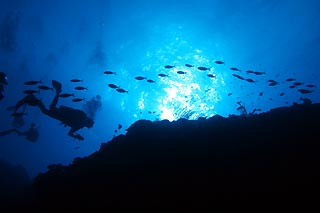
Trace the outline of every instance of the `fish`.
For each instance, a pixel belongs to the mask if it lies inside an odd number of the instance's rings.
[[[118,129],[119,131],[122,127],[122,125],[120,124],[118,124]]]
[[[88,90],[88,87],[78,86],[73,89],[80,90]]]
[[[80,102],[86,99],[84,98],[76,98],[71,100],[74,102]]]
[[[278,85],[278,82],[273,82],[269,83],[269,86],[273,86]]]
[[[289,82],[291,81],[295,81],[297,79],[293,78],[289,78],[285,80]]]
[[[119,88],[117,85],[113,84],[108,84],[109,87],[115,89]]]
[[[228,96],[231,96],[232,94],[233,93],[228,93]]]
[[[302,98],[301,96],[300,101],[301,99],[304,103],[305,104],[312,104],[312,103],[311,99],[307,98]]]
[[[252,73],[256,75],[262,75],[267,73],[263,72],[260,72],[256,71]]]
[[[302,85],[304,84],[301,82],[294,82],[293,85],[297,86]]]
[[[288,88],[292,89],[296,87],[295,85],[288,86],[290,87]]]
[[[173,65],[165,65],[167,66],[163,66],[168,69],[171,68],[175,68],[175,66]]]
[[[244,79],[248,82],[253,83],[256,82],[252,79]]]
[[[263,96],[263,92],[261,92],[260,91],[259,96]]]
[[[27,81],[23,83],[26,85],[33,85],[38,84],[43,82],[40,80],[38,81],[34,80],[30,80],[32,81]]]
[[[138,76],[134,78],[137,80],[142,80],[146,79],[146,77]]]
[[[311,90],[301,89],[298,90],[298,91],[303,94],[308,94],[312,92]]]
[[[83,80],[77,79],[72,79],[69,81],[74,82],[83,82]]]
[[[129,92],[121,88],[117,88],[116,91],[120,93],[127,93]]]
[[[268,82],[275,83],[277,81],[273,80],[268,80]]]
[[[245,72],[251,74],[255,72],[256,71],[248,70]]]
[[[41,90],[52,90],[54,89],[47,86],[43,85],[39,85],[38,88]]]
[[[110,75],[111,74],[116,74],[116,72],[108,71],[104,71],[104,74]]]
[[[167,77],[169,75],[163,74],[158,74],[158,76],[163,77]]]
[[[23,93],[28,94],[32,94],[39,93],[39,89],[38,91],[34,90],[24,90]]]
[[[190,67],[190,68],[195,66],[189,64],[185,64],[186,67]]]
[[[225,62],[218,60],[214,62],[217,64],[225,64]]]
[[[244,80],[246,79],[236,74],[233,74],[233,76],[239,79]]]
[[[187,72],[183,71],[177,71],[178,74],[187,74]]]
[[[284,94],[283,92],[278,95],[282,96],[284,95]]]
[[[205,71],[206,70],[210,70],[212,68],[202,67],[198,67],[198,70]]]
[[[150,79],[148,79],[147,82],[151,83],[155,83],[155,81]]]
[[[216,78],[216,76],[212,74],[207,74],[208,77],[212,78]]]
[[[59,97],[64,98],[70,97],[75,95],[74,94],[64,93],[62,94],[60,94]]]
[[[238,69],[239,68],[231,67],[230,70],[237,71],[242,71]]]
[[[317,87],[316,86],[312,84],[308,84],[307,86],[306,84],[306,87],[311,88]]]

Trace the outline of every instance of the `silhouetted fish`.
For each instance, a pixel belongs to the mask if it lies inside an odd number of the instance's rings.
[[[42,90],[52,90],[54,89],[44,85],[41,85],[37,87]]]
[[[251,74],[255,72],[251,70],[247,70],[246,73],[247,73]]]
[[[260,91],[259,96],[263,96],[263,92],[261,92]]]
[[[293,85],[297,86],[302,85],[304,84],[300,82],[294,82]]]
[[[62,93],[64,94],[60,94],[59,97],[64,98],[70,97],[75,95],[74,94]]]
[[[134,78],[137,80],[142,80],[146,79],[146,77],[138,76]]]
[[[190,67],[190,68],[195,66],[189,64],[185,64],[186,67]]]
[[[119,88],[117,85],[113,84],[108,84],[109,87],[114,89]]]
[[[274,80],[269,80],[267,81],[273,83],[278,82]]]
[[[85,98],[76,98],[71,100],[74,102],[79,102],[85,100]]]
[[[298,90],[298,91],[303,94],[307,94],[313,92],[311,90],[301,89]]]
[[[163,74],[158,74],[158,76],[163,77],[167,77],[169,75]]]
[[[116,74],[116,72],[108,71],[104,71],[104,74],[110,75],[111,74]]]
[[[120,124],[118,124],[118,129],[119,131],[122,127],[122,125]]]
[[[225,64],[225,62],[218,60],[214,62],[217,64]]]
[[[155,81],[150,79],[148,79],[147,82],[151,83],[155,83]]]
[[[209,70],[212,68],[202,67],[198,67],[198,69],[202,71]]]
[[[305,104],[312,104],[312,103],[311,99],[307,98],[302,98],[301,96],[300,101],[301,99],[304,103]]]
[[[237,71],[242,71],[238,69],[239,68],[231,67],[230,70]]]
[[[121,93],[127,93],[129,92],[121,88],[119,88],[115,90],[118,92]]]
[[[183,71],[177,71],[178,74],[187,74],[187,72]]]
[[[176,66],[172,65],[165,65],[167,66],[163,66],[168,69],[170,68],[174,68]]]
[[[312,84],[308,84],[307,86],[306,84],[306,87],[311,88],[317,87],[316,86]]]
[[[239,79],[244,80],[246,79],[236,74],[233,74],[233,76]]]
[[[260,72],[256,71],[252,73],[256,75],[262,75],[266,73],[264,72]]]
[[[289,78],[285,80],[289,82],[291,81],[295,81],[297,79],[293,78]]]
[[[33,85],[38,84],[43,82],[41,80],[37,81],[31,80],[32,81],[27,81],[23,83],[26,85]]]
[[[278,82],[274,82],[276,81],[269,83],[269,86],[273,86],[278,85]]]
[[[83,82],[83,80],[77,79],[72,79],[69,81],[74,82]]]
[[[248,82],[253,83],[256,82],[252,79],[244,79]]]
[[[282,96],[284,95],[284,94],[283,92],[278,95]]]
[[[296,87],[295,85],[288,86],[290,87],[288,88],[292,89]]]
[[[212,74],[207,74],[207,76],[211,78],[215,78],[216,76]]]
[[[233,93],[228,93],[228,96],[231,96],[232,94]]]
[[[88,87],[78,86],[73,89],[80,90],[88,90]]]

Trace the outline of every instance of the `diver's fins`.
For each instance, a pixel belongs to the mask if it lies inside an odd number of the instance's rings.
[[[57,93],[61,93],[62,89],[62,87],[61,83],[57,82],[59,81],[53,80],[52,79],[52,84],[55,89]]]

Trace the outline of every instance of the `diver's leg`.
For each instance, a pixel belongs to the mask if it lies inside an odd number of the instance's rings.
[[[38,105],[38,106],[42,113],[47,114],[45,115],[49,115],[49,111],[45,106],[41,100]]]
[[[0,136],[4,136],[10,134],[11,134],[11,133],[16,131],[16,129],[11,129],[7,130],[0,132]]]
[[[54,80],[52,80],[52,84],[56,91],[56,93],[50,105],[50,110],[54,109],[54,107],[55,109],[58,102],[59,96],[59,95],[61,92],[61,84],[58,82]]]
[[[16,103],[15,107],[14,112],[18,112],[16,111],[22,106],[27,104],[32,105],[35,103],[36,103],[37,99],[34,95],[28,95],[26,96]]]

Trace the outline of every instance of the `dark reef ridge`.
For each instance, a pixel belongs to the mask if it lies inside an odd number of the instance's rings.
[[[39,174],[34,180],[34,203],[35,207],[54,208],[102,208],[106,209],[119,208],[145,208],[156,209],[163,208],[178,209],[201,208],[212,208],[218,205],[238,203],[281,203],[288,201],[292,203],[299,202],[318,202],[319,182],[320,142],[319,138],[320,104],[303,104],[290,107],[277,108],[265,113],[247,116],[231,116],[227,118],[216,116],[207,119],[203,118],[195,121],[181,119],[176,122],[139,120],[127,129],[127,134],[113,138],[110,142],[102,144],[100,150],[87,157],[74,159],[70,166],[50,165],[47,173]]]

